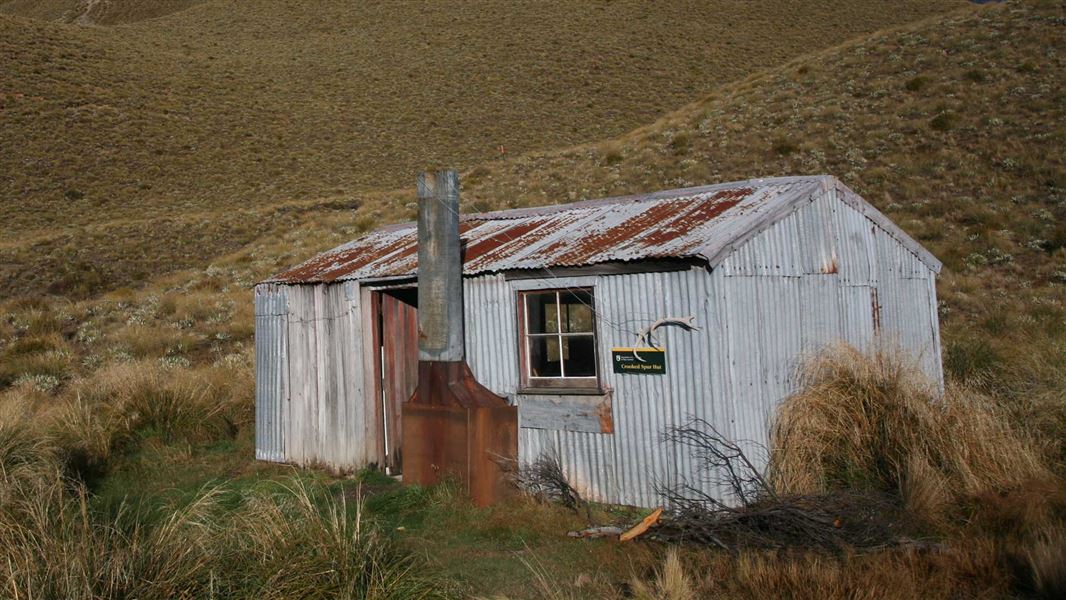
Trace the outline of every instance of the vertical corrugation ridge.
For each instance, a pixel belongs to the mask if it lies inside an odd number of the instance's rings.
[[[255,318],[256,377],[255,383],[256,413],[256,459],[277,462],[284,460],[284,441],[281,431],[283,416],[281,412],[285,395],[285,379],[284,374],[287,312],[285,287],[267,284],[256,286],[254,294]]]

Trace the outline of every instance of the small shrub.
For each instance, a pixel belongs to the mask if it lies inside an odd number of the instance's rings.
[[[930,128],[934,130],[943,132],[948,131],[954,128],[958,120],[957,116],[953,113],[949,112],[941,112],[931,119],[929,123]]]
[[[474,212],[479,213],[492,211],[494,207],[493,203],[489,200],[483,199],[477,199],[469,203]]]
[[[674,135],[671,139],[669,145],[672,151],[676,155],[682,155],[688,152],[691,144],[691,137],[686,133],[682,132]]]
[[[996,310],[984,318],[981,322],[982,327],[991,335],[1001,335],[1009,331],[1011,325],[1011,321],[1008,314],[1002,310]]]
[[[69,298],[86,298],[97,295],[115,283],[107,272],[105,266],[93,261],[78,259],[64,261],[53,270],[51,281],[47,286],[48,293]]]
[[[624,159],[624,155],[620,151],[615,149],[606,151],[604,155],[604,164],[609,166],[614,165],[621,163]]]
[[[49,374],[23,374],[16,378],[14,382],[14,386],[27,386],[45,394],[51,394],[57,390],[61,385],[61,381],[57,376]]]
[[[465,186],[475,186],[491,175],[491,170],[487,167],[482,165],[474,168],[462,177],[462,184]]]
[[[161,317],[167,317],[173,315],[177,308],[177,295],[173,293],[169,293],[163,295],[160,299],[156,310],[156,314]]]
[[[928,77],[922,76],[917,76],[910,79],[905,83],[904,88],[908,91],[913,92],[917,92],[922,90],[929,84],[930,80]]]
[[[781,156],[786,156],[798,151],[798,145],[791,140],[786,138],[778,138],[773,143],[772,148],[775,153]]]

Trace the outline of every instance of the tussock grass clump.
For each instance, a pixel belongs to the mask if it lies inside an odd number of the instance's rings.
[[[638,579],[631,585],[635,597],[648,600],[679,600],[693,598],[751,599],[786,598],[797,600],[891,599],[908,600],[915,598],[938,599],[1009,596],[1010,583],[997,566],[995,545],[980,543],[948,552],[932,554],[909,551],[901,551],[835,556],[818,553],[786,553],[759,551],[747,551],[736,554],[720,553],[668,552],[660,567]]]
[[[356,500],[352,517],[344,494],[337,498],[299,479],[294,479],[274,494],[254,497],[239,511],[237,527],[243,532],[238,540],[240,556],[250,556],[257,563],[250,571],[263,598],[447,598],[455,594],[455,586],[425,575],[417,561],[386,541],[373,526],[363,521],[361,500]]]
[[[24,379],[35,376],[55,378],[57,381],[67,376],[70,371],[71,356],[69,348],[60,335],[53,333],[30,335],[17,338],[0,351],[0,387],[18,382],[20,377]]]
[[[252,375],[250,365],[237,364],[192,368],[168,368],[157,361],[143,360],[107,365],[85,378],[75,381],[62,399],[47,406],[37,407],[42,429],[55,439],[69,469],[80,478],[89,480],[107,472],[114,454],[131,449],[143,439],[154,437],[165,443],[203,444],[235,437],[239,431],[253,422]]]
[[[696,600],[697,596],[692,582],[684,568],[676,550],[671,550],[666,553],[663,563],[662,568],[658,570],[652,582],[636,579],[632,582],[633,597],[639,600]]]
[[[28,490],[36,489],[55,478],[59,470],[58,455],[54,447],[47,438],[36,435],[23,414],[16,414],[8,406],[0,405],[4,410],[0,415],[0,515],[6,515],[12,507],[18,503]]]
[[[868,356],[849,346],[839,346],[807,363],[802,390],[783,402],[772,432],[771,482],[784,493],[812,493],[843,489],[869,489],[898,494],[915,515],[938,521],[945,506],[990,490],[1008,490],[1051,477],[1039,454],[1008,423],[990,398],[951,386],[943,395],[916,367],[896,352],[888,351]]]
[[[206,592],[208,568],[213,562],[209,540],[211,531],[206,520],[211,504],[211,496],[204,496],[188,506],[169,515],[157,526],[147,527],[138,522],[134,511],[124,511],[110,522],[99,522],[89,509],[89,500],[85,488],[57,477],[50,482],[25,493],[11,516],[0,521],[0,554],[9,568],[0,574],[0,580],[6,588],[20,590],[29,597],[70,598],[161,598],[165,597],[190,598]]]
[[[361,506],[349,507],[343,497],[337,500],[314,485],[295,477],[277,486],[238,494],[238,506],[232,507],[231,491],[223,487],[206,488],[187,504],[170,508],[157,517],[132,505],[122,505],[114,516],[104,517],[92,509],[91,498],[82,485],[62,479],[55,470],[54,477],[15,489],[14,502],[0,511],[0,560],[7,568],[0,570],[0,589],[17,590],[28,597],[61,598],[191,598],[214,597],[271,599],[278,598],[453,598],[454,586],[426,574],[411,556],[403,552],[363,520]]]
[[[1066,529],[1060,528],[1046,530],[1036,544],[1026,552],[1032,578],[1032,591],[1036,597],[1049,599],[1066,597]]]

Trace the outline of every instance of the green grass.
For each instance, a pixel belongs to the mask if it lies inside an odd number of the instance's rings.
[[[654,554],[641,548],[628,560],[626,550],[608,542],[568,540],[565,532],[586,526],[581,518],[565,508],[540,505],[519,498],[498,507],[483,509],[472,506],[451,483],[431,488],[405,486],[377,471],[363,471],[350,478],[335,479],[308,473],[297,475],[287,466],[248,463],[252,447],[249,440],[241,440],[233,449],[205,446],[178,453],[165,446],[153,446],[121,458],[114,473],[95,492],[90,508],[102,520],[113,519],[123,511],[135,511],[140,522],[151,526],[198,499],[204,490],[223,485],[215,502],[226,511],[240,511],[247,498],[266,493],[295,476],[309,486],[337,499],[343,497],[351,514],[361,502],[364,522],[377,528],[400,549],[424,559],[433,572],[471,595],[488,597],[541,598],[541,591],[528,585],[531,574],[525,562],[533,560],[544,569],[569,577],[584,573],[598,576],[586,591],[595,597],[610,590],[608,583],[616,583],[632,576],[632,561],[642,562]],[[560,586],[571,589],[569,581]]]

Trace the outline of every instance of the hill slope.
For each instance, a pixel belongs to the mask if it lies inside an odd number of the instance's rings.
[[[71,23],[108,25],[120,23],[129,23],[171,14],[205,1],[206,0],[8,0],[0,3],[0,13]]]
[[[532,150],[562,147],[622,133],[696,98],[702,91],[855,35],[940,12],[959,2],[906,0],[887,12],[880,1],[832,0],[808,6],[785,0],[755,3],[715,2],[511,2],[358,3],[336,0],[277,3],[210,0],[166,16],[114,27],[83,27],[0,15],[0,221],[0,291],[90,293],[93,289],[133,283],[156,271],[195,265],[239,246],[264,230],[235,211],[367,189],[405,185],[415,170],[432,163],[470,164]],[[107,5],[125,10],[151,4],[117,0]]]

